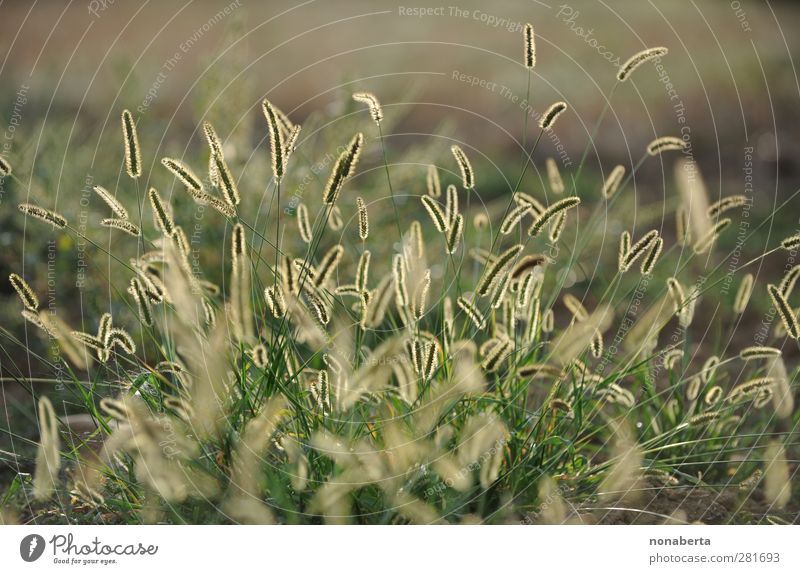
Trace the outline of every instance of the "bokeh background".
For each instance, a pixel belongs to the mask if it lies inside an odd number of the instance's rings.
[[[599,191],[604,174],[616,164],[635,165],[648,142],[661,135],[687,135],[712,200],[753,187],[753,221],[767,221],[748,241],[745,252],[756,257],[800,225],[796,201],[776,210],[797,191],[800,180],[800,85],[795,59],[800,41],[800,3],[788,2],[662,0],[636,1],[573,0],[563,3],[526,0],[488,2],[293,1],[4,1],[0,2],[0,153],[13,164],[17,179],[0,181],[0,278],[13,271],[24,273],[46,304],[57,299],[60,310],[73,325],[89,324],[124,291],[107,256],[68,236],[23,221],[15,205],[28,200],[60,210],[110,251],[125,240],[98,227],[103,207],[89,189],[100,183],[134,206],[151,184],[171,195],[182,193],[158,162],[166,154],[190,159],[206,148],[199,124],[210,119],[226,139],[226,155],[241,176],[254,215],[266,231],[275,224],[266,129],[258,106],[266,96],[305,128],[299,149],[303,159],[280,207],[286,209],[315,162],[350,138],[357,120],[364,129],[364,110],[348,99],[353,91],[372,90],[382,102],[387,116],[386,140],[401,197],[424,190],[424,166],[433,162],[452,180],[458,176],[448,149],[458,141],[471,155],[478,177],[478,197],[491,213],[503,207],[535,131],[519,103],[525,98],[528,76],[522,64],[522,25],[533,22],[537,39],[537,64],[532,75],[532,107],[537,114],[558,98],[567,102],[571,111],[558,121],[557,141],[544,137],[521,189],[536,194],[547,193],[542,170],[546,156],[558,157],[566,178],[573,174],[585,149],[589,153],[579,186]],[[21,446],[8,439],[35,436],[33,398],[17,384],[20,376],[53,384],[45,346],[21,321],[17,299],[6,281],[0,281],[0,409],[2,481],[13,473]],[[674,157],[649,161],[637,172],[631,190],[606,220],[609,236],[633,221],[672,230]],[[619,63],[644,47],[668,46],[662,76],[648,66],[615,93],[601,130],[591,132],[608,99]],[[136,115],[143,148],[145,173],[137,190],[124,176],[119,114],[126,107]],[[225,276],[218,250],[225,236],[224,221],[209,217],[202,232],[207,238],[198,256],[213,280]],[[776,258],[753,270],[758,274],[780,273],[785,262]],[[749,341],[756,326],[745,324],[736,332]],[[364,180],[362,194],[385,198],[385,189],[370,190]],[[191,209],[185,197],[176,200],[176,209]],[[723,247],[735,247],[734,236]]]

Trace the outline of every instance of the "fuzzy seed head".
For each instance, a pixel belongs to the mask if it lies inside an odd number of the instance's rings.
[[[217,184],[222,194],[225,201],[231,208],[235,208],[241,201],[236,181],[233,177],[223,156],[221,155],[212,155],[213,160],[214,170],[216,176]]]
[[[774,305],[789,336],[796,340],[800,335],[800,324],[794,311],[783,294],[776,285],[770,284],[767,288],[770,297]]]
[[[473,189],[475,185],[474,174],[471,164],[461,147],[457,145],[451,146],[451,151],[458,165],[461,175],[463,189]]]
[[[634,262],[644,253],[651,249],[656,241],[659,238],[657,230],[652,230],[644,235],[641,239],[631,246],[623,261],[623,265],[621,271],[627,271]]]
[[[101,186],[94,186],[93,190],[108,206],[116,216],[118,219],[128,219],[128,212],[120,202],[107,190]]]
[[[312,240],[312,228],[310,222],[307,205],[300,203],[297,207],[297,223],[301,239],[306,243],[310,244]]]
[[[141,235],[141,232],[138,226],[129,221],[124,219],[106,218],[101,221],[102,226],[120,230],[132,236],[137,237]]]
[[[130,178],[136,179],[141,176],[141,156],[136,126],[130,111],[126,109],[122,113],[121,118],[124,140],[126,170]]]
[[[800,233],[792,236],[788,237],[781,241],[781,247],[788,251],[792,251],[796,249],[800,246]]]
[[[264,293],[266,302],[268,307],[275,318],[278,319],[282,318],[286,313],[287,307],[283,292],[280,286],[276,285],[273,285],[266,288]]]
[[[533,208],[529,204],[521,203],[511,209],[501,223],[500,232],[505,235],[507,235],[511,233],[519,223],[523,217],[533,212]]]
[[[429,215],[437,231],[444,233],[449,226],[449,222],[445,213],[441,208],[439,203],[432,197],[428,195],[421,196],[421,201]]]
[[[189,189],[195,191],[202,191],[202,183],[199,177],[184,163],[179,160],[165,157],[160,162],[178,179]]]
[[[747,205],[749,201],[748,197],[744,195],[732,195],[724,198],[710,205],[707,211],[707,213],[710,219],[715,219],[721,214],[733,209]]]
[[[653,243],[642,262],[640,270],[643,275],[647,275],[651,274],[653,269],[659,258],[663,248],[663,238],[658,237]]]
[[[647,146],[647,153],[651,156],[656,156],[665,151],[683,151],[686,147],[685,141],[677,137],[666,136],[665,137],[661,137],[654,140]]]
[[[531,69],[535,68],[536,60],[535,39],[533,25],[527,22],[524,28],[524,36],[525,40],[524,45],[524,50],[525,64],[526,68]]]
[[[267,99],[262,100],[262,110],[267,121],[270,140],[270,147],[271,153],[273,174],[276,181],[279,183],[285,172],[286,166],[286,149],[284,139],[284,134],[281,123],[273,106]]]
[[[373,120],[376,124],[380,124],[383,118],[383,112],[380,103],[374,94],[367,92],[359,92],[352,95],[353,100],[367,105],[371,116]]]
[[[346,148],[339,157],[332,171],[325,190],[323,194],[323,202],[329,205],[333,205],[337,199],[344,182],[354,174],[363,146],[363,133],[357,133],[351,140]]]
[[[19,275],[15,273],[11,273],[8,279],[17,293],[25,308],[33,312],[37,312],[39,305],[39,300],[35,293],[24,279]]]
[[[359,237],[363,242],[368,238],[369,232],[369,223],[367,207],[362,197],[358,196],[356,202],[357,202],[358,220],[358,229]]]
[[[566,212],[563,211],[554,217],[550,225],[549,236],[551,243],[556,243],[559,239],[561,234],[566,226]]]
[[[29,203],[18,204],[18,208],[23,214],[28,215],[50,224],[57,228],[62,229],[66,227],[68,223],[66,218],[60,214]]]
[[[623,82],[627,80],[635,69],[645,63],[662,57],[668,53],[668,49],[664,47],[656,47],[643,50],[635,54],[624,63],[620,68],[617,75],[618,81]]]
[[[534,221],[528,231],[529,237],[535,237],[543,230],[545,226],[561,213],[579,205],[581,201],[577,196],[571,196],[558,201],[543,211]]]
[[[773,347],[763,346],[752,346],[742,349],[739,353],[739,358],[743,360],[770,359],[775,357],[779,357],[783,354],[781,350]]]
[[[457,305],[465,314],[472,323],[476,329],[481,330],[486,326],[486,318],[474,303],[461,296],[456,301]]]
[[[567,110],[568,106],[564,101],[559,101],[552,104],[544,113],[540,119],[539,125],[542,130],[551,130],[555,122],[560,115]]]
[[[500,276],[517,258],[524,248],[523,244],[516,244],[506,250],[500,255],[486,268],[476,289],[479,296],[486,296],[489,292],[491,288]]]
[[[4,157],[0,156],[0,178],[6,177],[12,173],[12,166]]]
[[[553,158],[549,157],[545,161],[550,190],[555,194],[563,194],[565,187],[557,162]]]
[[[432,164],[428,166],[426,179],[428,195],[434,198],[440,197],[442,192],[441,188],[441,184],[436,166]]]
[[[616,165],[613,169],[606,180],[603,186],[602,193],[604,198],[609,199],[616,193],[626,172],[624,165]]]
[[[446,241],[448,254],[454,254],[457,250],[461,241],[464,225],[464,220],[463,215],[459,213],[455,217],[448,231]]]
[[[737,290],[734,302],[733,309],[736,314],[742,314],[746,308],[751,296],[754,283],[754,276],[751,274],[747,274],[742,279]],[[785,297],[789,295],[782,289],[779,289],[784,296]]]
[[[363,291],[367,290],[371,253],[369,250],[365,250],[361,255],[358,262],[355,285],[359,291]]]
[[[313,282],[316,287],[321,288],[328,283],[340,262],[344,253],[344,248],[340,243],[330,248],[325,254],[317,267],[317,271]]]

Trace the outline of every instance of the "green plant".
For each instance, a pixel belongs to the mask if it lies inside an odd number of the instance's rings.
[[[216,130],[206,122],[209,174],[203,181],[183,159],[163,158],[161,164],[184,186],[193,205],[213,207],[220,226],[231,225],[228,280],[222,287],[204,278],[179,211],[154,187],[147,192],[154,225],[145,222],[141,202],[134,222],[122,201],[100,186],[94,189],[115,216],[102,225],[129,234],[125,257],[109,251],[57,213],[29,203],[19,209],[107,253],[128,287],[127,296],[114,281],[121,306],[99,318],[96,331],[73,330],[53,311],[41,308],[34,290],[17,274],[10,279],[24,303],[23,317],[57,345],[52,362],[69,374],[68,401],[81,407],[94,429],[78,437],[44,397],[39,405],[42,436],[36,472],[34,519],[43,519],[55,495],[68,520],[100,520],[109,513],[121,522],[414,522],[602,520],[609,508],[636,501],[649,489],[688,485],[716,489],[732,480],[764,495],[764,514],[776,515],[791,502],[785,448],[797,421],[792,381],[778,348],[764,344],[731,354],[723,335],[695,349],[692,340],[697,301],[726,278],[722,264],[701,274],[693,266],[719,244],[732,219],[719,217],[748,203],[728,197],[700,213],[678,211],[677,241],[667,247],[662,232],[625,230],[603,250],[602,205],[610,211],[647,157],[686,148],[681,138],[657,137],[629,172],[617,165],[599,191],[579,188],[583,160],[566,187],[554,161],[546,164],[552,192],[567,196],[547,204],[519,190],[542,136],[568,108],[564,101],[553,104],[539,117],[539,131],[500,218],[488,217],[468,230],[480,181],[462,145],[451,146],[464,192],[448,184],[443,205],[439,169],[426,167],[428,195],[400,210],[383,135],[384,114],[376,95],[360,91],[353,98],[366,105],[380,141],[359,131],[331,155],[318,198],[305,197],[295,208],[298,231],[282,217],[281,186],[289,179],[293,162],[307,162],[297,126],[271,102],[262,102],[271,151],[274,236],[249,215],[246,182],[236,179]],[[370,202],[350,192],[360,166],[379,147],[398,243],[383,246],[390,224],[370,222]],[[581,299],[566,289],[569,276],[588,261],[601,261],[601,293]],[[790,337],[798,337],[796,314],[788,302],[798,273],[767,289]],[[142,176],[142,153],[132,114],[122,114],[126,172],[135,181]],[[658,47],[636,55],[622,66],[612,93],[638,66],[667,54]],[[687,210],[706,200],[695,165],[695,176],[678,203]],[[754,278],[745,276],[729,315],[740,316],[748,306]],[[529,74],[536,62],[532,28],[525,27],[525,64]],[[3,499],[11,507],[27,487],[16,479]],[[581,230],[571,220],[596,201],[597,206]],[[60,459],[68,461],[70,477],[59,477]],[[1,161],[3,175],[16,178],[7,160]],[[568,515],[563,499],[578,507]]]

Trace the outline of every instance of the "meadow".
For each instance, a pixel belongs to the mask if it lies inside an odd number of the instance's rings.
[[[753,209],[753,192],[710,194],[686,137],[664,132],[625,164],[605,166],[600,174],[584,171],[593,137],[573,165],[541,153],[540,147],[573,112],[565,102],[536,100],[536,33],[528,24],[519,36],[519,62],[526,103],[520,110],[520,157],[504,158],[506,190],[481,180],[494,160],[457,135],[436,137],[407,148],[392,146],[393,108],[382,106],[381,81],[364,82],[339,107],[335,133],[324,129],[333,120],[328,109],[299,124],[268,98],[257,105],[258,144],[219,117],[197,126],[191,142],[170,142],[171,154],[155,157],[148,150],[165,134],[139,120],[135,109],[119,109],[118,145],[99,150],[107,163],[100,175],[71,182],[56,206],[30,155],[2,159],[0,177],[21,201],[1,205],[23,237],[14,247],[37,255],[10,275],[2,332],[4,355],[26,357],[27,369],[11,366],[7,375],[37,407],[5,429],[4,455],[8,468],[1,487],[3,523],[349,523],[392,524],[738,523],[789,524],[797,522],[797,366],[789,356],[800,336],[794,290],[800,273],[798,230],[768,236],[763,250],[752,246],[797,200],[793,195],[764,213]],[[622,61],[591,132],[602,132],[616,94],[631,89],[631,77],[655,81],[668,49],[654,46]],[[655,201],[636,197],[636,174],[654,162],[664,167],[671,194]],[[75,288],[87,293],[85,309],[75,310]]]

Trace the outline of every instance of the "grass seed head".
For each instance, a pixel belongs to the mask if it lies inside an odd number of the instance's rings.
[[[486,324],[486,318],[474,303],[468,300],[465,297],[461,296],[456,300],[458,307],[462,310],[472,323],[476,329],[481,330],[485,328]]]
[[[213,159],[214,171],[216,175],[217,184],[222,194],[225,201],[231,208],[235,208],[241,201],[236,181],[231,173],[226,161],[222,155],[212,155]]]
[[[451,224],[447,234],[447,252],[450,254],[454,254],[458,249],[462,236],[464,225],[464,220],[463,215],[459,213],[455,217],[455,218]]]
[[[501,255],[500,255],[486,268],[476,289],[479,296],[486,296],[493,285],[498,278],[507,267],[514,263],[524,248],[523,244],[517,244],[505,250]]]
[[[653,269],[659,258],[663,248],[663,238],[659,237],[654,241],[642,262],[640,270],[643,275],[647,275],[651,274]]]
[[[781,241],[781,247],[788,251],[792,251],[800,247],[800,234],[797,234],[786,238]]]
[[[307,207],[303,202],[297,205],[297,223],[301,239],[306,243],[310,244],[312,240],[312,230]]]
[[[66,227],[68,223],[66,218],[60,214],[29,203],[18,204],[18,208],[23,214],[28,215],[51,224],[57,228],[62,229]]]
[[[422,203],[429,215],[431,220],[438,231],[443,233],[449,228],[449,223],[444,211],[441,208],[439,203],[432,197],[428,195],[423,195],[421,198]]]
[[[428,195],[434,198],[440,197],[442,193],[441,184],[436,166],[431,164],[427,169],[426,181],[427,185],[427,191]]]
[[[359,238],[363,241],[367,240],[369,233],[369,223],[367,207],[362,197],[358,196],[356,200],[357,204],[358,220],[358,228]]]
[[[138,226],[129,221],[124,219],[106,218],[101,221],[102,226],[120,230],[132,236],[137,237],[141,235],[141,231]]]
[[[323,194],[323,202],[329,205],[333,205],[336,201],[343,185],[345,181],[354,174],[363,146],[363,133],[357,133],[351,140],[344,151],[340,155],[335,164],[332,171]]]
[[[121,118],[123,133],[126,169],[129,177],[135,179],[141,176],[142,172],[141,166],[142,162],[140,149],[136,126],[130,111],[126,109],[121,113]]]
[[[383,118],[383,113],[382,108],[377,98],[374,94],[367,92],[357,92],[352,95],[353,100],[367,105],[372,119],[378,126]]]
[[[744,195],[732,195],[724,198],[710,205],[707,211],[707,213],[710,219],[715,219],[720,215],[730,210],[747,205],[749,201],[748,197]]]
[[[548,157],[545,162],[550,190],[555,194],[563,194],[565,190],[565,186],[556,161],[552,158]]]
[[[202,191],[202,182],[198,176],[192,171],[190,167],[181,161],[176,159],[166,157],[161,160],[162,165],[165,167],[188,188],[195,191]]]
[[[175,224],[172,216],[165,205],[158,191],[154,188],[150,188],[148,195],[153,213],[153,217],[156,224],[165,236],[171,236],[175,228]]]
[[[460,146],[456,145],[451,145],[451,151],[458,165],[461,175],[462,181],[462,185],[466,190],[473,189],[475,186],[474,173],[470,162],[466,155]]]
[[[531,23],[526,23],[524,27],[524,55],[525,65],[527,69],[534,69],[536,62],[536,57],[535,42],[534,29]]]
[[[635,70],[646,62],[655,60],[660,58],[668,53],[668,49],[664,47],[656,47],[643,50],[635,54],[626,61],[620,68],[617,75],[618,82],[625,82]]]
[[[551,130],[555,122],[560,115],[567,110],[568,106],[564,101],[559,101],[552,104],[543,114],[540,120],[539,125],[542,130]]]
[[[653,140],[647,147],[647,153],[651,156],[656,156],[665,151],[682,151],[687,148],[684,141],[677,137],[665,136]]]
[[[783,325],[791,338],[796,339],[800,336],[800,325],[795,312],[777,286],[773,284],[767,286],[768,293],[781,319]]]
[[[566,211],[580,204],[581,200],[577,196],[572,196],[560,200],[544,210],[534,221],[528,231],[529,237],[535,237],[543,230],[545,226],[561,213]]]
[[[285,173],[286,167],[286,145],[284,139],[284,133],[281,122],[272,104],[266,98],[262,102],[262,111],[267,121],[270,140],[270,149],[271,153],[273,174],[276,181],[280,182]]]
[[[269,309],[273,316],[277,319],[279,319],[285,316],[287,309],[286,302],[281,287],[277,285],[273,285],[266,288],[264,293],[266,302]]]
[[[752,346],[742,349],[739,353],[739,358],[746,361],[760,359],[769,359],[775,357],[779,357],[782,355],[782,351],[777,348],[765,346]]]
[[[739,284],[734,301],[733,308],[734,313],[738,314],[742,314],[746,308],[751,296],[754,283],[754,276],[751,274],[747,274],[742,279]],[[785,297],[787,294],[781,290]]]
[[[12,167],[10,163],[2,156],[0,156],[0,178],[6,177],[12,173]]]
[[[8,279],[17,293],[25,308],[33,312],[37,312],[39,305],[39,300],[35,293],[24,279],[19,275],[15,273],[11,273]]]
[[[641,256],[652,248],[659,236],[657,230],[652,230],[647,233],[639,240],[629,248],[622,262],[623,264],[620,270],[624,272],[628,270],[633,263]]]
[[[611,199],[619,188],[627,169],[622,165],[617,165],[611,171],[603,185],[602,192],[603,197],[607,199]]]
[[[52,404],[48,397],[44,396],[39,399],[38,410],[38,418],[40,435],[37,452],[33,484],[34,499],[41,501],[50,498],[55,491],[58,475],[61,465],[59,432],[58,427],[59,423]]]
[[[128,212],[120,202],[107,190],[103,187],[98,185],[93,187],[93,189],[98,196],[104,201],[116,216],[118,219],[128,219]]]

